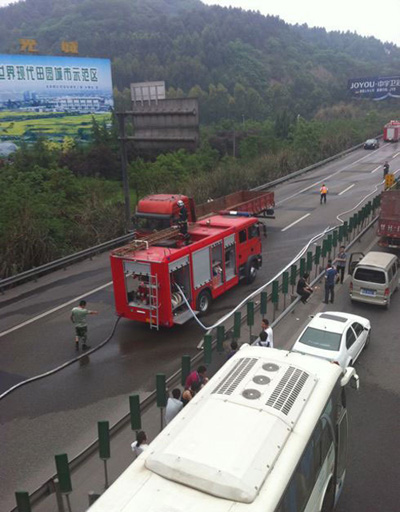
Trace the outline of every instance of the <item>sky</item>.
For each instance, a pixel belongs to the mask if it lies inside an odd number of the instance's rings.
[[[351,31],[363,36],[373,36],[384,42],[388,41],[400,45],[400,0],[385,0],[381,2],[370,0],[332,0],[328,2],[324,0],[202,0],[204,4],[239,7],[248,10],[257,10],[266,15],[268,14],[278,16],[285,21],[292,24],[297,23],[301,24],[305,23],[311,27],[323,27],[328,30]],[[0,7],[9,4],[11,0],[0,0]]]
[[[332,0],[328,2],[324,0],[202,0],[204,4],[213,5],[240,7],[246,10],[260,11],[261,14],[278,16],[289,24],[301,24],[305,23],[310,27],[323,27],[328,30],[351,31],[363,36],[373,36],[384,42],[388,41],[400,46],[400,0],[386,0],[379,2],[371,0]]]

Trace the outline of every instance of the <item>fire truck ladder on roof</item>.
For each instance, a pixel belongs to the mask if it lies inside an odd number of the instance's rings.
[[[158,282],[157,275],[149,275],[149,291],[150,321],[149,323],[150,329],[154,329],[159,330],[159,309]]]
[[[178,227],[171,227],[156,232],[143,238],[135,239],[128,244],[120,248],[114,250],[113,253],[116,256],[122,257],[129,253],[136,251],[148,249],[148,247],[155,244],[160,241],[172,238],[177,235],[180,231]]]

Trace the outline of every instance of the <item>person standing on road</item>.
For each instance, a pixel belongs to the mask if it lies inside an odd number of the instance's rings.
[[[323,302],[328,305],[328,300],[330,295],[330,302],[333,303],[334,301],[334,289],[336,278],[337,273],[336,269],[332,266],[332,263],[330,259],[328,262],[327,268],[325,272],[325,299]]]
[[[148,444],[147,437],[144,431],[139,431],[137,434],[136,441],[135,441],[131,444],[131,448],[134,453],[137,457],[145,450],[148,448]]]
[[[180,389],[176,388],[172,390],[172,397],[168,397],[165,413],[165,423],[168,424],[180,411],[183,407],[183,404],[181,400],[181,393]]]
[[[388,161],[385,161],[383,168],[383,177],[385,180],[385,177],[389,172],[390,167]]]
[[[297,294],[301,296],[301,301],[305,304],[313,292],[313,288],[308,284],[307,279],[309,278],[309,274],[308,273],[304,273],[302,277],[299,280],[297,284]]]
[[[227,354],[226,359],[227,360],[234,356],[238,351],[239,349],[237,341],[233,340],[232,342],[231,340],[230,347],[231,349],[229,353]]]
[[[343,284],[346,265],[347,259],[347,254],[345,251],[345,246],[340,246],[339,252],[337,257],[336,260],[336,264],[337,270],[340,275],[340,284]]]
[[[196,394],[200,391],[201,387],[201,385],[199,381],[193,381],[191,385],[190,389],[186,389],[182,394],[182,400],[183,406],[186,406],[189,402],[189,401],[193,399]]]
[[[322,204],[323,200],[325,205],[326,203],[326,197],[328,192],[328,188],[324,185],[326,184],[322,184],[321,188],[320,189],[320,204]]]
[[[262,329],[262,330],[256,343],[259,346],[267,347],[269,348],[273,348],[273,332],[272,328],[271,328],[268,320],[264,318],[261,325]]]
[[[93,315],[98,314],[98,312],[89,310],[86,307],[86,303],[87,304],[85,300],[81,300],[78,307],[72,309],[70,318],[75,326],[75,347],[78,352],[79,348],[79,341],[82,340],[82,350],[86,350],[91,347],[87,344],[87,324],[86,317],[89,315]]]

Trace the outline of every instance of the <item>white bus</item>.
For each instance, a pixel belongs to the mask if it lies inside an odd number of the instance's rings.
[[[196,396],[167,426],[150,445],[92,506],[89,512],[325,512],[333,510],[342,488],[346,470],[347,432],[347,413],[344,387],[351,379],[358,385],[358,378],[353,368],[348,368],[345,372],[337,365],[319,358],[275,349],[245,346],[227,362]]]

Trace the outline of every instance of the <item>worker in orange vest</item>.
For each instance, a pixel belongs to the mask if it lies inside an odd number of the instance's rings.
[[[324,185],[326,184],[322,184],[321,188],[320,189],[320,204],[322,204],[323,200],[326,205],[326,197],[328,190],[328,188]]]

